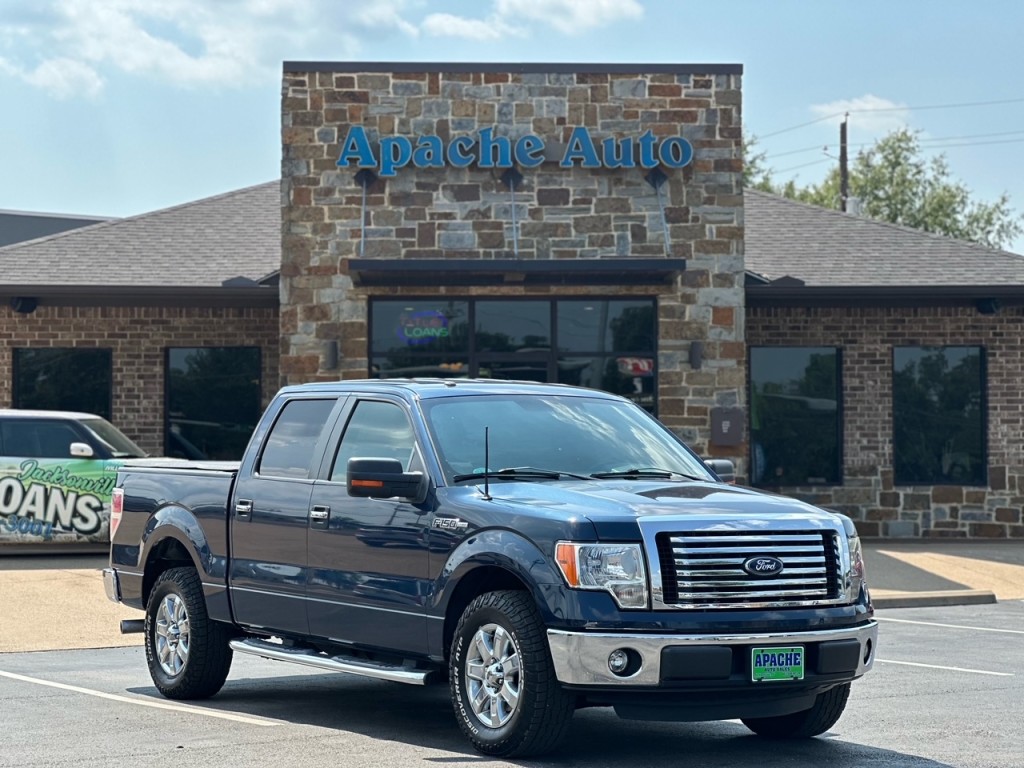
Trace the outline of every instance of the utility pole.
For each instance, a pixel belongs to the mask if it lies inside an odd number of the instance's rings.
[[[847,128],[848,112],[845,116],[840,126],[840,152],[839,156],[841,211],[847,212],[847,203],[849,195],[848,182],[847,136]]]

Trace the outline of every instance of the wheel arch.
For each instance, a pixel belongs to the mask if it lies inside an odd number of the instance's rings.
[[[482,565],[466,572],[455,586],[446,608],[443,633],[443,644],[445,659],[449,659],[451,646],[455,631],[461,617],[466,608],[476,597],[489,592],[504,590],[530,592],[528,585],[513,572],[497,565]]]

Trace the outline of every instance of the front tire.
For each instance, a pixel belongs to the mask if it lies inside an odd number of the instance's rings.
[[[788,739],[809,738],[822,734],[831,728],[841,717],[849,696],[851,684],[847,683],[835,687],[817,696],[814,704],[810,709],[786,715],[771,717],[742,719],[743,724],[759,736],[774,739]]]
[[[553,750],[567,734],[575,703],[574,697],[565,691],[556,680],[542,620],[530,596],[517,590],[485,593],[473,600],[462,614],[453,639],[450,668],[450,688],[457,721],[464,734],[478,751],[489,756],[515,757],[534,756]]]
[[[209,619],[199,577],[194,568],[174,568],[163,572],[158,578],[148,600],[145,622],[145,645],[147,662],[153,682],[162,695],[171,699],[199,699],[211,697],[221,689],[229,671],[233,655],[229,645],[230,635],[227,627]]]

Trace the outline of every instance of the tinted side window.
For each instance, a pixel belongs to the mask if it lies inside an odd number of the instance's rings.
[[[77,441],[82,443],[83,439],[71,426],[60,422],[19,420],[6,421],[0,425],[5,455],[35,458],[70,458],[70,444]]]
[[[361,457],[392,458],[401,461],[404,471],[410,471],[415,455],[415,440],[411,425],[404,411],[395,404],[376,401],[361,401],[356,406],[347,426],[335,458],[330,477],[332,481],[345,482],[347,478],[347,463],[350,458]]]
[[[332,399],[318,400],[293,400],[286,404],[268,436],[258,469],[259,475],[293,478],[306,478],[310,476],[314,450],[336,401]]]

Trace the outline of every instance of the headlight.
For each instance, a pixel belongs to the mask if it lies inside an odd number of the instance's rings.
[[[576,589],[609,591],[620,608],[647,608],[647,577],[641,544],[605,544],[558,542],[556,546],[556,560],[568,585]]]
[[[844,576],[844,592],[846,600],[851,603],[856,602],[860,599],[861,589],[867,590],[865,568],[862,545],[854,523],[850,518],[840,515],[846,535],[849,561],[845,565],[846,572]]]

